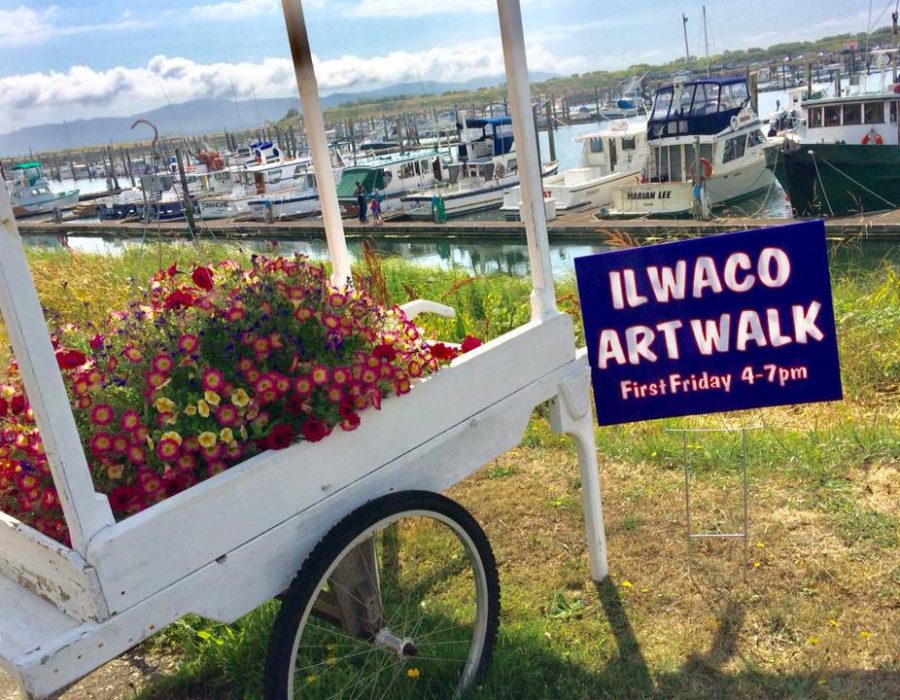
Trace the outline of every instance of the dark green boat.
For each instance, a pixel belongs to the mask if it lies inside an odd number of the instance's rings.
[[[802,102],[807,118],[806,132],[800,136],[788,134],[780,146],[767,149],[767,164],[785,189],[796,217],[842,216],[889,210],[900,207],[900,149],[898,145],[900,92],[883,89],[875,93],[862,93]]]

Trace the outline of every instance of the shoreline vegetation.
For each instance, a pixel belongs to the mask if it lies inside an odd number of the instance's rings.
[[[900,526],[900,266],[885,261],[870,267],[831,270],[845,397],[844,401],[647,422],[597,430],[611,574],[598,586],[589,579],[577,461],[571,440],[552,434],[546,412],[537,409],[520,444],[448,493],[471,511],[487,531],[500,567],[503,612],[494,662],[472,698],[731,697],[887,698],[900,696],[900,611],[898,607]],[[140,682],[142,700],[258,697],[269,631],[278,603],[274,601],[229,626],[189,616],[138,647],[137,656],[168,658],[165,673]],[[456,307],[458,319],[420,319],[429,337],[457,341],[469,334],[489,340],[529,320],[529,280],[498,275],[474,277],[368,256],[353,270],[378,300],[399,303],[421,296]],[[204,244],[198,247],[170,245],[127,251],[118,259],[62,250],[29,249],[27,253],[40,298],[51,316],[80,324],[125,305],[133,287],[161,268],[242,254],[235,248]],[[680,436],[666,430],[693,427],[717,428],[762,426],[748,433],[747,459],[750,478],[750,539],[746,563],[740,541],[695,542],[689,558],[684,533],[684,454]],[[688,434],[694,529],[730,532],[740,529],[741,440],[733,432]],[[558,305],[580,322],[574,278],[557,282]]]

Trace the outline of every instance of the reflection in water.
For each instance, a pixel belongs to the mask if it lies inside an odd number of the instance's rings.
[[[525,277],[529,272],[527,249],[523,235],[481,242],[463,238],[373,239],[369,242],[382,258],[396,257],[417,265],[445,270],[460,270],[470,274],[485,275],[498,273]],[[893,265],[900,264],[900,247],[889,243],[868,241],[860,244],[838,244],[832,247],[831,256],[836,268],[842,271],[878,268],[884,260]],[[24,236],[25,245],[52,247],[68,246],[74,250],[117,256],[126,249],[140,247],[139,240],[124,240],[99,236]],[[314,260],[326,260],[328,256],[327,243],[322,239],[302,240],[222,242],[223,256],[226,250],[238,246],[248,251],[286,255],[300,253]],[[603,243],[562,239],[550,244],[551,265],[556,278],[574,276],[574,258],[609,250]],[[362,241],[350,240],[348,246],[353,262],[362,259]],[[158,240],[148,240],[144,245],[148,251],[169,244]]]

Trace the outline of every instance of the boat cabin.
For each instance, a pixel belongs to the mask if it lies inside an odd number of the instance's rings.
[[[691,135],[713,135],[732,125],[732,117],[736,118],[749,101],[749,93],[746,77],[724,77],[720,78],[709,78],[663,85],[657,89],[647,127],[649,140],[668,136]]]
[[[806,113],[807,130],[805,141],[812,143],[844,143],[849,144],[898,145],[898,113],[900,102],[900,85],[896,85],[891,92],[870,93],[806,101],[802,103]]]
[[[466,111],[460,111],[460,117],[461,121],[457,123],[459,134],[458,157],[461,162],[468,162],[476,160],[487,160],[509,153],[513,147],[513,139],[512,122],[509,116],[504,116],[484,118],[466,118]]]
[[[44,179],[41,163],[36,161],[19,164],[10,169],[12,174],[13,182],[17,187],[31,187],[40,186],[40,181]]]

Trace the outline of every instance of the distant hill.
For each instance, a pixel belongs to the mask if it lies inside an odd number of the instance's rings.
[[[130,128],[136,118],[144,118],[154,123],[162,135],[195,135],[214,132],[243,130],[263,126],[266,121],[278,121],[291,109],[300,109],[299,98],[285,98],[271,98],[236,102],[225,99],[197,99],[124,117],[107,117],[75,120],[63,123],[46,124],[28,127],[0,135],[0,155],[13,155],[62,150],[112,142],[117,143],[146,140],[150,131],[146,127]],[[324,109],[341,105],[405,96],[437,94],[450,91],[471,90],[503,84],[505,76],[493,76],[457,83],[446,83],[431,81],[397,84],[363,92],[336,93],[323,97],[321,101]],[[553,74],[534,72],[530,78],[535,81],[545,80]]]

